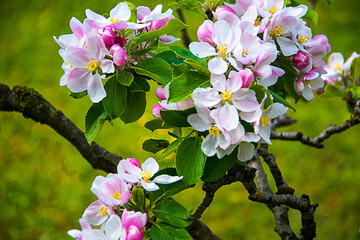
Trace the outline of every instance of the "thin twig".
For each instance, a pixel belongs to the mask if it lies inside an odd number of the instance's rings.
[[[344,131],[360,123],[360,116],[356,116],[351,118],[351,119],[346,121],[342,124],[338,126],[334,125],[329,125],[328,128],[316,137],[315,138],[311,138],[306,136],[304,136],[302,132],[277,132],[274,130],[272,130],[271,135],[271,139],[285,140],[292,141],[298,141],[306,145],[308,145],[317,148],[323,148],[324,146],[322,143],[333,135]]]
[[[186,28],[181,30],[182,38],[181,37],[184,46],[187,48],[189,48],[189,44],[191,43],[191,39]],[[186,24],[186,22],[182,9],[178,9],[180,8],[176,9],[176,10],[178,14],[179,19],[185,24]]]

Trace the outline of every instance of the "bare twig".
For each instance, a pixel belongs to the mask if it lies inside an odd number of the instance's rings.
[[[304,144],[307,145],[317,148],[323,148],[324,146],[322,143],[333,135],[344,131],[360,123],[360,118],[359,116],[355,116],[348,120],[342,124],[338,126],[334,125],[329,125],[328,128],[315,138],[311,138],[306,136],[304,136],[302,132],[281,132],[279,133],[274,130],[272,130],[271,135],[271,139],[275,139],[293,141],[299,141]]]
[[[183,44],[186,48],[189,48],[189,43],[190,45],[191,41],[190,37],[186,28],[181,30],[182,37],[181,37]],[[176,10],[178,14],[179,19],[184,23],[186,24],[185,18],[183,13],[182,9],[178,9],[180,8],[176,9]]]

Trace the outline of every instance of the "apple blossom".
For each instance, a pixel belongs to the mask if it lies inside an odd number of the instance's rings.
[[[89,205],[85,210],[83,214],[82,219],[86,220],[86,221],[95,226],[101,225],[103,223],[108,219],[110,215],[114,215],[115,214],[114,210],[110,207],[101,203],[101,201],[97,200]]]
[[[132,226],[136,226],[138,229],[142,229],[146,224],[147,220],[147,215],[146,213],[131,211],[126,210],[128,209],[124,209],[122,216],[122,224],[126,231],[128,232],[130,227]]]
[[[130,183],[141,183],[142,187],[147,191],[155,191],[160,188],[155,183],[162,184],[170,184],[178,181],[182,179],[183,177],[174,176],[170,176],[166,174],[160,175],[156,177],[151,181],[150,179],[159,171],[159,166],[155,159],[149,158],[141,165],[142,169],[137,167],[124,160],[120,161],[117,168],[119,176],[127,182]]]
[[[118,44],[114,44],[110,49],[110,55],[112,55],[114,64],[119,67],[125,65],[127,62],[127,55],[124,49]]]

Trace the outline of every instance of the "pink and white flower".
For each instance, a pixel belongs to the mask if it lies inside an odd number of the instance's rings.
[[[133,184],[137,183],[141,183],[142,187],[147,191],[155,191],[160,188],[155,184],[170,184],[179,181],[184,177],[172,176],[166,174],[160,175],[156,177],[151,181],[150,179],[159,171],[159,166],[155,159],[149,158],[141,165],[142,169],[137,167],[124,160],[120,161],[117,168],[119,176],[127,182]]]
[[[96,226],[100,225],[106,221],[109,217],[110,216],[115,214],[114,210],[110,207],[100,202],[102,201],[97,200],[89,205],[85,210],[83,214],[82,219],[83,219],[90,223],[91,225]]]
[[[143,235],[141,229],[146,225],[147,219],[147,215],[146,213],[131,211],[126,210],[128,209],[124,209],[124,211],[122,215],[122,224],[127,233],[127,235],[126,240],[141,240],[143,239]]]
[[[261,138],[259,135],[251,132],[246,132],[244,136],[240,139],[240,141],[238,149],[238,153],[237,157],[239,161],[245,161],[249,160],[253,157],[255,149],[255,147],[252,143],[258,142]]]
[[[92,185],[91,190],[99,199],[104,205],[111,207],[120,205],[121,206],[128,202],[130,193],[128,185],[124,181],[119,175],[115,174],[109,174],[105,177],[100,176],[96,177]],[[122,160],[128,163],[133,166],[133,165],[125,160]]]
[[[73,68],[67,75],[67,86],[72,92],[77,93],[87,90],[89,96],[92,102],[96,103],[102,100],[107,95],[101,80],[103,78],[99,72],[106,73],[114,73],[114,66],[112,61],[105,58],[107,50],[101,37],[95,32],[91,32],[87,35],[86,44],[87,48],[68,47],[62,54],[64,61],[69,63]]]

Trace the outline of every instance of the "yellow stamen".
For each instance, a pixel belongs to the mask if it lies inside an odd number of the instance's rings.
[[[259,17],[255,20],[254,25],[255,27],[259,26],[261,22],[261,18]]]
[[[222,100],[227,102],[230,101],[233,94],[230,94],[228,89],[226,89],[225,92],[220,93],[220,97],[221,95]]]
[[[67,66],[70,66],[72,68],[74,67],[67,62],[65,62],[66,67]]]
[[[106,214],[107,216],[107,209],[105,207],[101,206],[100,207],[99,213],[101,213],[101,217],[105,216]]]
[[[119,21],[119,20],[113,17],[111,17],[110,20],[111,23],[115,23]]]
[[[308,37],[306,36],[301,35],[298,39],[297,41],[300,45],[301,44],[305,42],[308,42]]]
[[[278,37],[283,35],[282,32],[283,32],[283,28],[279,26],[270,31],[270,36],[274,37]]]
[[[243,49],[242,53],[242,57],[244,57],[248,55],[248,48],[244,49]]]
[[[120,196],[121,197],[119,192],[116,191],[113,195],[113,198],[119,200],[120,200]]]
[[[100,62],[99,62],[95,60],[89,60],[89,62],[86,68],[90,71],[94,71],[97,70],[100,66]]]
[[[274,5],[268,10],[269,12],[270,13],[273,15],[277,10],[277,7]]]
[[[335,64],[334,68],[337,70],[341,71],[341,69],[342,65],[338,63],[339,64]]]
[[[264,127],[269,124],[269,118],[264,114],[263,114],[260,119],[260,124],[261,122],[262,127]]]
[[[139,174],[143,177],[143,178],[145,182],[148,182],[151,176],[151,172],[145,170]]]
[[[216,135],[220,136],[220,131],[218,127],[214,126],[210,128],[209,129],[209,133],[213,135],[214,138]]]
[[[311,82],[311,80],[306,80],[302,81],[305,82],[303,83],[309,85]]]
[[[225,58],[226,56],[226,54],[228,49],[228,45],[226,44],[222,44],[224,45],[217,46],[218,53],[220,57]]]

